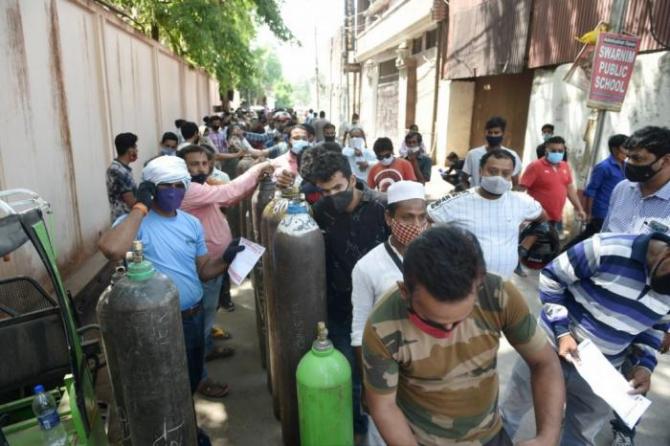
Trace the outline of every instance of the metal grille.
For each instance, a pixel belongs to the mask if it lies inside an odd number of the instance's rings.
[[[37,282],[28,278],[14,278],[12,279],[0,281],[0,320],[8,318],[16,317],[40,310],[56,307],[56,302],[50,297],[46,293]]]

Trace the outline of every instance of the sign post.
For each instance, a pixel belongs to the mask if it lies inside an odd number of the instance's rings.
[[[634,68],[635,61],[640,43],[640,37],[614,33],[600,33],[594,52],[590,86],[587,101],[587,107],[604,110],[620,112]]]

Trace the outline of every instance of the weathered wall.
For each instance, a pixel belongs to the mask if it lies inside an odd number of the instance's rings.
[[[414,56],[417,64],[416,71],[416,92],[415,115],[415,122],[418,126],[426,148],[430,150],[432,143],[433,136],[431,134],[433,119],[433,112],[435,89],[435,77],[436,47],[420,53]]]
[[[591,110],[586,107],[586,93],[562,81],[569,67],[566,63],[553,70],[536,70],[533,82],[525,138],[524,165],[536,158],[534,147],[540,142],[540,129],[543,124],[549,122],[556,126],[555,133],[564,137],[570,152],[569,157],[574,168],[581,160],[585,144],[583,139]],[[629,134],[645,125],[657,125],[668,126],[668,113],[670,109],[670,51],[639,55],[635,64],[635,69],[622,110],[618,113],[611,112],[607,113],[602,141],[599,146],[599,161],[608,155],[607,142],[608,137],[615,133]]]
[[[174,127],[174,118],[184,118],[199,121],[217,102],[217,85],[206,73],[192,69],[157,43],[136,32],[115,17],[86,0],[5,0],[0,3],[0,97],[0,125],[6,137],[0,139],[0,189],[25,188],[34,190],[51,203],[54,213],[55,240],[61,266],[66,276],[77,269],[96,252],[96,243],[100,233],[109,225],[109,208],[106,196],[105,171],[114,155],[113,136],[127,130],[139,136],[140,160],[132,166],[138,180],[143,162],[156,154],[161,133]],[[0,263],[0,276],[21,271],[28,273],[39,265],[24,247],[7,263]]]

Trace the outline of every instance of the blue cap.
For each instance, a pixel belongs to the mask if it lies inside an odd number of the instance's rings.
[[[287,214],[297,214],[306,213],[307,211],[305,207],[302,203],[298,202],[289,202],[287,210]]]
[[[34,392],[35,394],[44,393],[45,391],[43,385],[39,384],[34,387]]]

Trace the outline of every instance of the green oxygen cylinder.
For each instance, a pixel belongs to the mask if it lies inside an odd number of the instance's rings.
[[[296,374],[301,446],[350,446],[354,445],[352,393],[352,374],[350,366],[344,355],[335,349],[328,337],[328,332],[324,322],[318,322],[318,337],[313,343],[311,350],[305,354],[298,365]]]

